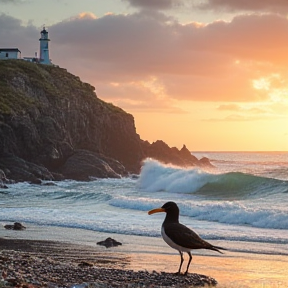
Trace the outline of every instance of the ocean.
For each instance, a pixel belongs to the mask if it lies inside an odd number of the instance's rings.
[[[39,235],[39,239],[48,238],[66,241],[70,237],[70,241],[82,243],[86,241],[95,245],[94,233],[103,232],[110,236],[117,235],[122,239],[129,237],[151,239],[150,246],[141,247],[141,241],[137,241],[138,249],[161,252],[162,246],[166,245],[160,236],[161,225],[165,216],[162,212],[150,216],[146,213],[151,209],[159,207],[168,201],[175,201],[180,209],[180,222],[188,226],[206,240],[213,244],[223,246],[235,252],[276,255],[288,255],[288,152],[192,152],[197,158],[208,157],[215,168],[207,170],[198,168],[189,168],[185,169],[162,164],[152,159],[145,159],[140,175],[119,179],[94,179],[90,182],[66,181],[54,182],[54,185],[39,185],[20,183],[8,185],[8,189],[0,189],[0,226],[19,221],[28,228],[25,235],[36,227],[49,228],[53,235]],[[71,231],[68,233],[60,234],[56,231]],[[0,234],[6,236],[4,228]],[[8,234],[9,238],[17,234]]]

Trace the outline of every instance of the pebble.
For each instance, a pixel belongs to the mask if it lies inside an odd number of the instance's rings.
[[[0,282],[0,287],[35,288],[45,287],[52,288],[112,288],[116,287],[127,288],[134,288],[139,287],[152,288],[169,287],[177,288],[196,287],[194,286],[202,287],[206,285],[213,286],[217,284],[216,280],[210,277],[203,275],[191,273],[186,276],[163,272],[151,271],[153,272],[116,269],[99,267],[95,265],[78,265],[82,262],[77,263],[69,261],[69,259],[62,260],[54,259],[52,255],[46,258],[32,255],[26,252],[1,250],[0,253],[0,268],[2,271],[2,278]]]

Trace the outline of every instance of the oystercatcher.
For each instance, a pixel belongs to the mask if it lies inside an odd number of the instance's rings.
[[[162,207],[151,210],[148,213],[149,215],[160,212],[166,212],[166,216],[164,221],[162,225],[161,233],[164,240],[169,246],[175,249],[179,252],[181,259],[180,265],[177,274],[181,274],[181,268],[184,260],[183,256],[183,252],[187,252],[189,256],[189,260],[187,266],[186,271],[183,275],[187,275],[190,263],[192,259],[191,250],[196,249],[207,249],[216,251],[222,254],[224,254],[218,249],[225,250],[227,249],[220,247],[211,244],[204,240],[193,231],[184,225],[179,222],[179,208],[175,202],[166,202]]]

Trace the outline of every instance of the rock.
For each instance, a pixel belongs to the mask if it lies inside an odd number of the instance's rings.
[[[113,105],[100,100],[94,92],[95,88],[88,84],[81,82],[79,78],[69,73],[64,69],[46,65],[38,65],[22,61],[7,60],[1,62],[0,71],[0,83],[5,89],[0,91],[0,169],[8,169],[6,163],[2,163],[2,158],[8,155],[47,169],[51,173],[59,173],[60,168],[79,150],[84,150],[99,154],[121,164],[125,169],[125,176],[129,172],[138,173],[143,155],[140,142],[140,137],[136,132],[133,116]],[[28,166],[27,173],[15,174],[11,171],[7,174],[7,178],[19,181],[31,181],[32,174]],[[115,172],[119,174],[110,164],[104,160]],[[46,177],[36,177],[44,181]],[[3,101],[9,96],[9,101]],[[106,177],[106,170],[103,177]]]
[[[123,244],[109,237],[107,239],[103,241],[97,242],[97,245],[101,245],[106,247],[107,248],[118,246]]]
[[[14,155],[9,154],[11,155],[6,155],[1,158],[0,161],[0,168],[5,167],[5,169],[9,171],[8,173],[9,177],[10,177],[19,182],[22,181],[27,181],[34,184],[41,184],[41,180],[39,179],[48,180],[53,180],[54,178],[52,174],[50,173],[48,169],[43,166],[32,163],[24,160]]]
[[[88,267],[92,267],[95,265],[93,263],[85,261],[81,261],[78,265],[78,266],[83,268]]]
[[[52,182],[48,182],[44,183],[41,183],[42,186],[56,186],[56,184]]]
[[[143,149],[145,156],[158,160],[165,164],[171,164],[182,167],[186,167],[201,166],[201,167],[206,166],[212,167],[213,166],[209,161],[209,159],[200,161],[194,156],[191,153],[184,144],[182,148],[183,149],[179,150],[175,147],[170,148],[166,143],[160,140],[158,140],[151,144],[147,141],[143,141],[142,146],[143,144]]]
[[[69,73],[64,69],[50,65],[42,65],[16,60],[1,61],[0,71],[0,169],[5,172],[6,178],[16,181],[26,181],[36,184],[41,184],[43,180],[51,180],[56,181],[66,179],[84,180],[88,182],[91,178],[120,177],[139,173],[143,159],[150,157],[165,163],[169,163],[184,167],[204,164],[193,157],[185,145],[180,151],[176,148],[170,148],[167,144],[160,140],[151,144],[147,141],[143,141],[136,132],[133,116],[120,108],[105,102],[97,97],[94,87],[81,81],[78,77]],[[2,183],[6,184],[2,179]]]
[[[36,178],[32,180],[31,179],[30,184],[32,184],[41,185],[42,183],[42,181],[40,179]]]
[[[88,181],[91,177],[98,178],[120,178],[121,176],[126,174],[124,166],[115,160],[104,157],[96,153],[90,151],[84,150],[77,150],[72,156],[68,158],[64,165],[60,169],[60,173],[64,175],[65,178],[78,180],[81,181]],[[115,168],[117,172],[115,172],[107,162],[108,162]]]
[[[3,170],[0,169],[0,181],[6,181],[7,179],[5,174]]]
[[[22,223],[16,222],[12,225],[5,225],[4,228],[8,230],[24,230],[27,228],[21,224]]]
[[[8,189],[8,186],[4,184],[11,184],[14,182],[6,178],[5,172],[4,171],[0,169],[0,188],[4,189]]]
[[[204,157],[200,159],[199,162],[199,166],[203,167],[214,168],[215,166],[211,164],[210,160],[206,157]]]

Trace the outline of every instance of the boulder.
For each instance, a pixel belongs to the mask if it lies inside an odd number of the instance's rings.
[[[106,247],[107,248],[118,246],[123,244],[117,241],[112,238],[108,237],[107,239],[103,241],[97,242],[97,245],[101,245]]]
[[[94,178],[119,178],[123,175],[127,174],[123,165],[122,165],[117,161],[93,152],[85,150],[77,150],[72,156],[68,158],[64,165],[59,170],[61,174],[63,174],[66,179],[72,179],[80,181],[87,181]]]
[[[22,223],[16,222],[12,225],[8,225],[10,224],[4,226],[5,229],[10,230],[24,230],[27,228],[21,224]]]
[[[54,180],[53,176],[48,169],[41,165],[37,165],[37,164],[26,161],[14,155],[5,155],[4,157],[0,157],[0,168],[4,167],[7,172],[7,177],[12,179],[18,182],[23,181],[27,181],[34,184],[42,184],[40,179],[45,180]]]
[[[206,157],[204,157],[200,159],[199,162],[199,166],[204,167],[213,168],[216,167],[212,164],[211,164],[210,160]]]

